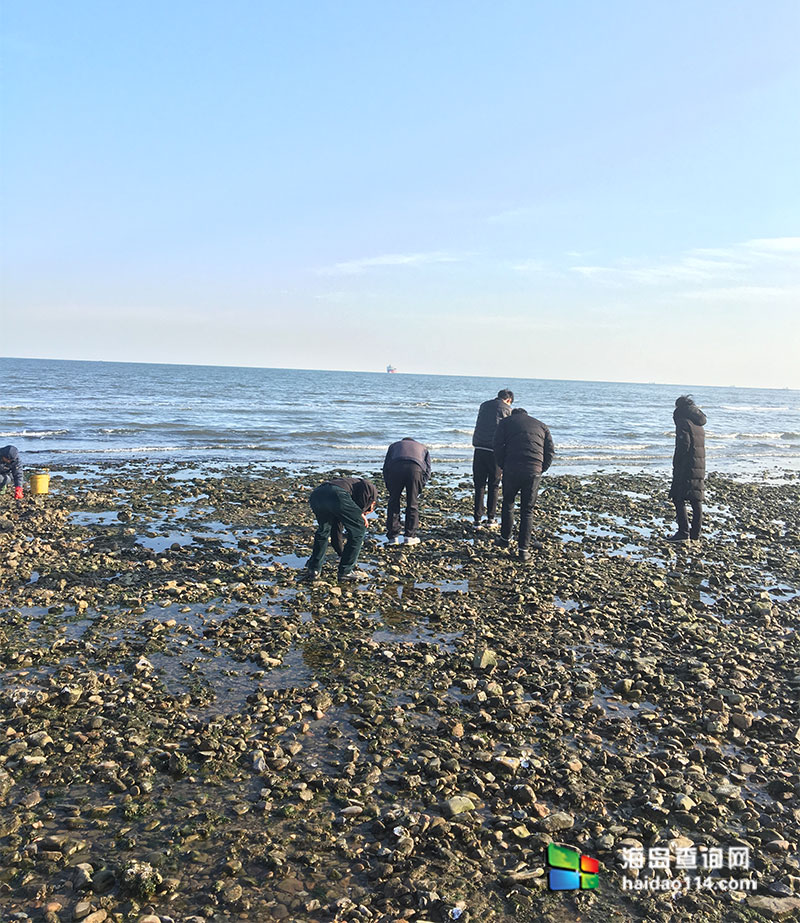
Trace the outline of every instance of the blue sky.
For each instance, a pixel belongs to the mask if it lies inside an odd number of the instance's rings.
[[[800,4],[785,2],[384,2],[23,2],[4,0],[2,18],[2,355],[377,370],[392,361],[401,371],[800,388],[800,186],[796,152],[800,149]]]

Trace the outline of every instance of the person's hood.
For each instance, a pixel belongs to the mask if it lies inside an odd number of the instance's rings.
[[[377,502],[378,493],[377,489],[373,483],[366,479],[362,479],[353,486],[352,495],[353,501],[363,510],[367,509]]]
[[[707,418],[703,411],[697,406],[691,398],[679,398],[673,413],[673,419],[676,423],[682,419],[687,419],[688,421],[700,426],[704,426],[707,422]]]
[[[18,452],[17,448],[11,445],[7,445],[7,446],[0,448],[0,458],[8,458],[12,463],[18,460]]]

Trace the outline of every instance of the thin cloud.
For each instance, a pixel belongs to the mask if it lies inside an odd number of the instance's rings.
[[[756,251],[769,252],[784,254],[800,253],[800,237],[782,237],[778,238],[756,239],[747,242],[744,246]]]
[[[445,252],[438,251],[434,252],[386,254],[336,263],[332,266],[323,268],[317,271],[324,275],[360,275],[370,270],[390,267],[414,267],[446,263],[456,263],[462,261],[463,257]]]
[[[673,260],[623,260],[611,265],[573,265],[569,271],[588,279],[597,280],[616,286],[716,285],[722,288],[743,286],[760,287],[768,286],[775,280],[759,278],[766,273],[772,276],[776,272],[796,278],[800,267],[797,257],[800,252],[800,237],[783,237],[752,240],[726,248],[696,248]]]

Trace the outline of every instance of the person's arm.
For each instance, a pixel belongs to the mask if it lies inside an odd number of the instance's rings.
[[[495,461],[498,467],[503,468],[505,459],[505,427],[502,422],[497,427],[495,431],[493,443],[493,449],[495,457]]]
[[[673,474],[677,476],[683,476],[685,470],[688,463],[691,449],[691,436],[689,427],[686,421],[681,420],[676,426],[675,449],[673,459]]]
[[[344,548],[344,538],[343,527],[341,521],[337,520],[332,525],[330,538],[331,544],[338,556],[341,556]]]
[[[424,461],[424,483],[427,483],[430,477],[432,469],[431,464],[431,459],[430,454],[428,449],[426,448],[425,452]]]
[[[542,473],[543,472],[547,471],[551,464],[554,456],[554,445],[552,437],[548,427],[544,426],[545,433],[543,459]]]

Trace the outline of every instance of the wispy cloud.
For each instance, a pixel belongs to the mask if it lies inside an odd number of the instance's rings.
[[[773,282],[796,282],[800,276],[800,237],[783,237],[751,240],[725,248],[699,248],[688,251],[673,259],[621,260],[609,265],[572,265],[570,271],[582,277],[617,286],[718,286],[721,290],[745,287],[765,289],[775,287]]]
[[[324,275],[359,275],[371,270],[389,267],[416,267],[435,264],[463,262],[463,256],[441,251],[434,252],[386,254],[340,262],[331,266],[320,268],[317,273]]]
[[[778,238],[756,239],[747,242],[744,246],[754,251],[769,252],[781,254],[800,254],[800,237],[782,237]]]
[[[527,274],[541,273],[546,271],[547,266],[543,261],[534,259],[528,259],[511,264],[511,268],[518,273]]]

